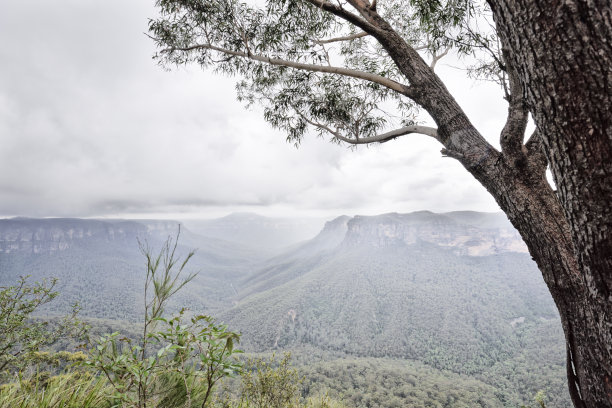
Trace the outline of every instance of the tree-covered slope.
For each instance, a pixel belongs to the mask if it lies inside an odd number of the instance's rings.
[[[331,350],[346,351],[359,355],[419,358],[435,366],[471,373],[493,364],[501,358],[509,358],[518,348],[520,339],[527,327],[541,323],[543,319],[556,319],[555,309],[529,257],[522,254],[504,254],[482,257],[463,257],[428,243],[419,243],[407,247],[363,248],[341,248],[321,259],[318,265],[294,279],[274,288],[242,299],[238,305],[221,316],[244,334],[245,342],[256,349],[270,349],[305,343]]]
[[[196,312],[212,313],[242,335],[241,345],[249,352],[292,350],[314,391],[321,384],[355,406],[387,406],[398,401],[404,404],[426,398],[433,404],[475,404],[483,400],[491,406],[515,407],[544,388],[553,407],[567,407],[568,399],[564,383],[564,344],[557,312],[539,273],[518,235],[502,215],[465,212],[439,214],[420,212],[408,214],[387,214],[371,217],[339,217],[327,223],[316,237],[271,258],[237,243],[199,236],[183,228],[178,251],[199,248],[189,267],[201,273],[174,298],[171,308],[187,307]],[[157,247],[178,228],[175,222],[143,221],[49,220],[0,220],[0,285],[14,283],[19,275],[31,274],[34,280],[58,276],[61,295],[53,304],[53,312],[65,312],[74,301],[80,302],[85,317],[105,318],[104,327],[113,327],[113,320],[130,321],[141,312],[144,265],[137,238]],[[359,385],[371,379],[382,382],[375,388]],[[397,382],[416,381],[416,385],[398,386]]]
[[[560,396],[561,405],[567,402],[563,384],[564,343],[556,310],[536,265],[525,251],[516,232],[496,217],[466,213],[435,214],[429,213],[415,213],[406,215],[394,214],[338,220],[335,226],[328,224],[329,229],[344,230],[343,240],[317,246],[317,238],[273,261],[244,280],[237,305],[222,314],[221,318],[243,334],[243,343],[248,350],[259,351],[298,348],[308,346],[334,353],[347,353],[355,357],[388,357],[421,361],[433,368],[477,377],[506,391],[513,389],[534,393],[541,387]],[[536,358],[545,349],[547,359]]]
[[[178,223],[170,221],[133,221],[111,220],[55,219],[19,219],[0,220],[0,285],[14,284],[19,276],[30,275],[32,280],[55,277],[59,279],[57,288],[61,295],[52,305],[53,311],[66,312],[75,301],[79,303],[85,316],[123,320],[133,320],[140,312],[142,305],[142,290],[145,268],[144,258],[139,247],[139,241],[154,248],[159,248],[169,236],[175,236],[178,230]],[[191,270],[199,273],[195,280],[174,299],[175,304],[199,310],[217,310],[230,304],[230,299],[235,293],[232,284],[250,270],[252,265],[262,257],[260,253],[238,244],[199,236],[182,228],[178,253],[186,253],[191,249],[198,249],[190,265]]]

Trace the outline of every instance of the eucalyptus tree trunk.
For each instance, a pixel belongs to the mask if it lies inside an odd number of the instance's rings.
[[[536,123],[558,189],[556,196],[540,209],[543,223],[551,226],[558,225],[559,237],[543,239],[527,224],[529,218],[514,217],[513,211],[503,208],[522,234],[542,272],[560,311],[568,347],[568,377],[571,396],[576,407],[612,407],[612,8],[609,0],[571,0],[544,2],[532,0],[489,0],[496,22],[498,33],[519,76],[527,103]],[[553,244],[546,249],[539,246],[548,243]]]

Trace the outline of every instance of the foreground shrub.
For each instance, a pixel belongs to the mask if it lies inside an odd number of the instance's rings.
[[[199,315],[187,318],[185,308],[172,318],[164,318],[164,312],[168,299],[196,276],[192,274],[181,280],[185,267],[194,253],[190,252],[182,261],[176,254],[178,235],[175,240],[169,239],[157,255],[153,255],[148,246],[140,244],[147,263],[146,277],[144,289],[145,303],[142,335],[136,340],[124,337],[117,332],[100,337],[91,349],[87,365],[103,374],[113,388],[115,397],[120,400],[123,407],[165,407],[205,407],[211,398],[214,387],[222,378],[239,373],[241,366],[234,356],[241,351],[234,348],[240,336],[227,330],[227,326],[217,324],[211,316]]]
[[[72,372],[52,377],[45,381],[41,381],[36,376],[29,380],[23,380],[0,386],[0,408],[53,408],[57,407],[70,408],[107,408],[116,407],[116,401],[111,397],[113,389],[105,379],[88,373],[78,372]]]

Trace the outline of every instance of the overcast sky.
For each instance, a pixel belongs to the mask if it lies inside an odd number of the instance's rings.
[[[309,136],[298,149],[285,142],[285,136],[268,125],[256,108],[248,111],[235,100],[234,79],[218,76],[195,67],[166,72],[152,62],[153,44],[145,35],[148,18],[154,16],[153,0],[1,0],[0,17],[0,216],[147,217],[173,218],[216,217],[235,211],[253,211],[265,215],[332,217],[341,214],[370,214],[423,210],[442,211],[461,210],[498,211],[497,205],[484,189],[454,160],[441,157],[439,144],[423,136],[412,135],[381,145],[351,149]],[[459,71],[442,63],[438,70],[479,129],[494,142],[503,124],[505,108],[498,90],[492,85],[472,83]]]

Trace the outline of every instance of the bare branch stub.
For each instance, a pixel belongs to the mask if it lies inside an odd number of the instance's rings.
[[[430,68],[433,70],[438,62],[450,52],[451,48],[452,47],[448,46],[439,54],[433,54],[432,62],[430,64]]]

